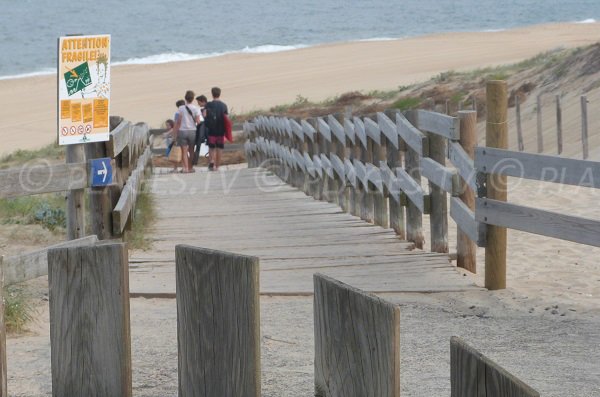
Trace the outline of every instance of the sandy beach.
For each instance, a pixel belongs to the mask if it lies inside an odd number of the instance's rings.
[[[155,128],[172,115],[175,101],[188,89],[208,94],[212,85],[219,85],[223,90],[223,97],[234,114],[266,109],[275,105],[293,102],[298,95],[317,101],[354,90],[387,90],[425,80],[442,72],[452,70],[466,70],[489,66],[514,63],[551,49],[581,46],[600,41],[600,23],[542,25],[497,32],[484,32],[439,34],[392,41],[340,43],[269,54],[236,54],[194,61],[149,65],[131,65],[114,67],[112,71],[112,95],[111,114],[121,116],[132,121],[145,121]],[[40,147],[53,141],[56,135],[56,77],[51,75],[11,80],[0,80],[0,155],[19,149],[30,149]]]

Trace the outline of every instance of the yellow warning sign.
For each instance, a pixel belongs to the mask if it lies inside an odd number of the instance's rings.
[[[71,117],[71,101],[69,100],[63,100],[59,102],[61,103],[60,108],[61,114],[60,118],[64,120],[65,119],[70,119]]]
[[[81,102],[72,102],[71,105],[71,119],[73,123],[76,123],[81,121],[82,120],[81,113]]]
[[[83,121],[84,123],[88,123],[93,121],[93,108],[92,103],[85,103],[82,105],[83,115]]]
[[[108,109],[108,99],[94,99],[94,115],[93,119],[94,123],[94,128],[108,127],[109,118]]]

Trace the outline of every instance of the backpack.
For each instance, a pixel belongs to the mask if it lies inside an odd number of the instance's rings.
[[[209,133],[214,134],[218,132],[220,127],[221,129],[223,125],[223,112],[221,106],[206,106],[206,115],[204,123]]]

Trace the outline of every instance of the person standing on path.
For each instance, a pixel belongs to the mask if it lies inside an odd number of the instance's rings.
[[[184,98],[187,103],[179,107],[178,114],[173,132],[173,136],[181,148],[182,153],[183,173],[189,173],[194,172],[192,162],[194,155],[194,146],[196,138],[196,127],[201,121],[202,116],[200,110],[193,102],[195,98],[194,92],[188,89]]]
[[[224,115],[228,113],[227,105],[220,100],[221,90],[218,86],[211,89],[213,100],[206,104],[206,116],[205,123],[208,135],[209,157],[209,170],[218,170],[221,161],[222,149],[224,148],[225,132],[225,124]]]
[[[201,123],[197,126],[196,133],[196,142],[194,158],[193,165],[197,165],[199,160],[201,148],[202,143],[205,143],[207,138],[206,133],[206,128],[203,121],[206,118],[205,107],[207,103],[207,99],[205,95],[201,95],[196,97],[197,102],[201,112]]]

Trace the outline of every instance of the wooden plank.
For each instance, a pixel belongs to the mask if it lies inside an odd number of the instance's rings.
[[[502,396],[511,397],[541,397],[538,392],[482,354],[457,337],[451,337],[451,352],[450,364],[451,372],[451,397],[498,397]]]
[[[380,145],[381,143],[381,131],[378,124],[374,121],[367,117],[363,119],[366,131],[367,137],[371,138],[376,144]]]
[[[450,217],[456,222],[458,227],[468,236],[470,240],[476,243],[480,247],[485,247],[486,235],[486,229],[485,224],[476,221],[474,213],[457,197],[452,197],[450,201]]]
[[[397,131],[400,136],[409,147],[416,152],[417,155],[421,157],[428,155],[428,146],[427,137],[420,131],[416,128],[399,112],[396,115],[396,125]]]
[[[321,153],[320,158],[321,156],[321,161],[322,167],[325,172],[329,177],[329,178],[333,178],[334,177],[332,164],[328,157],[323,153]]]
[[[85,197],[84,199],[85,189],[77,189],[75,190],[68,190],[66,198],[66,233],[68,239],[76,239],[85,236]],[[65,162],[68,164],[85,162],[85,153],[83,144],[70,144],[65,149]],[[26,180],[30,178],[22,178]]]
[[[384,193],[383,184],[381,173],[380,169],[371,163],[366,163],[366,173],[368,181],[374,185],[378,191],[382,194]]]
[[[400,198],[401,189],[398,182],[396,177],[385,161],[380,161],[380,169],[382,181],[383,184],[394,201],[399,204],[401,203]]]
[[[415,206],[423,213],[427,213],[425,205],[425,194],[423,190],[419,184],[402,168],[398,167],[396,170],[396,175],[399,187],[402,191]]]
[[[357,178],[355,169],[353,164],[349,159],[345,159],[344,161],[345,171],[346,178],[349,182],[354,188],[358,187],[357,184]]]
[[[565,158],[557,156],[525,153],[486,147],[476,147],[475,152],[475,166],[478,171],[493,174],[516,177],[540,181],[587,187],[600,188],[600,162],[594,161]]]
[[[387,138],[389,142],[393,145],[395,149],[399,149],[399,144],[398,133],[397,128],[395,124],[385,113],[381,112],[377,113],[378,123],[380,129],[384,134]]]
[[[120,243],[85,247],[51,249],[48,253],[48,271],[52,388],[52,395],[56,397],[71,396],[132,396],[130,319],[129,306],[129,278],[127,246]]]
[[[420,109],[418,112],[418,128],[423,131],[427,131],[451,140],[458,140],[460,137],[460,123],[458,118],[435,112]]]
[[[600,247],[600,221],[593,220],[575,216],[561,214],[524,206],[510,204],[495,200],[477,198],[476,203],[476,219],[487,224],[518,230],[588,245]]]
[[[327,120],[330,130],[336,138],[340,143],[345,144],[346,140],[346,136],[344,128],[340,123],[333,115],[329,115]]]
[[[327,142],[331,142],[331,130],[329,126],[326,121],[323,118],[319,117],[317,119],[317,128],[319,132],[324,138]]]
[[[120,154],[130,143],[131,137],[132,126],[130,122],[123,120],[115,129],[110,132],[109,142],[106,144],[107,156],[113,158]]]
[[[289,125],[290,125],[293,132],[299,139],[303,141],[305,136],[304,130],[300,124],[294,120],[293,119],[289,119]]]
[[[315,166],[310,156],[307,152],[303,152],[304,162],[306,166],[306,170],[313,179],[316,175],[316,173]]]
[[[354,124],[348,117],[344,121],[344,130],[347,137],[354,146],[356,142],[356,135],[355,131]]]
[[[84,162],[78,163],[60,164],[50,165],[44,161],[34,161],[20,167],[3,170],[0,170],[0,198],[8,198],[46,193],[83,189],[89,186],[88,164]]]
[[[304,172],[306,168],[306,164],[305,164],[303,155],[296,149],[291,149],[292,157],[293,157],[297,167],[299,170]]]
[[[357,159],[353,159],[353,163],[355,172],[357,178],[361,183],[364,189],[368,189],[369,188],[368,183],[368,181],[365,164],[361,161]]]
[[[349,397],[375,396],[380,397],[400,397],[400,311],[399,307],[334,279],[320,274],[314,274],[315,366],[315,396],[328,397],[340,396]]]
[[[333,168],[333,169],[338,176],[341,181],[345,184],[346,179],[345,176],[345,168],[344,163],[336,154],[332,153],[330,154],[331,160],[331,164]]]
[[[470,188],[475,192],[477,192],[476,173],[474,162],[458,142],[449,142],[448,151],[448,158],[456,168],[459,174]]]
[[[181,245],[177,245],[176,252],[178,363],[179,392],[181,396],[247,396],[260,397],[261,392],[259,275],[259,258]]]
[[[430,207],[430,225],[431,251],[436,252],[445,253],[449,252],[448,241],[448,219],[447,196],[445,191],[430,181],[429,185]],[[433,133],[429,132],[429,157],[438,163],[444,167],[447,153],[446,145],[447,139]]]
[[[367,148],[367,137],[365,129],[365,126],[363,122],[360,118],[354,116],[353,120],[355,136],[360,142],[364,148]]]
[[[97,236],[94,235],[64,242],[36,251],[21,255],[4,257],[3,267],[4,281],[4,285],[9,285],[18,283],[49,274],[48,273],[48,262],[47,258],[49,250],[56,248],[72,247],[93,245],[98,241]]]
[[[442,189],[446,192],[454,195],[458,194],[459,188],[459,182],[457,170],[445,167],[436,161],[429,158],[421,158],[421,170],[422,176],[426,178],[431,182]]]
[[[304,134],[313,142],[315,141],[314,136],[316,132],[313,126],[306,121],[307,120],[302,120],[301,123],[303,130]]]

